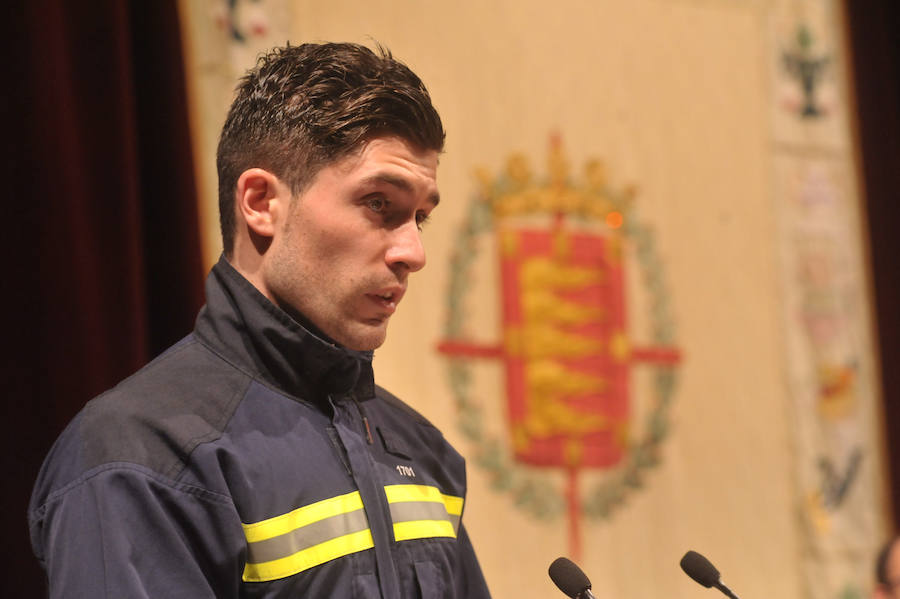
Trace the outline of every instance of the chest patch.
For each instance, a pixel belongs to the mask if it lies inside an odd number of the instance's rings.
[[[411,452],[406,441],[401,437],[389,429],[379,426],[377,429],[383,444],[385,451],[391,455],[409,460],[411,459]],[[406,476],[415,476],[413,473]]]

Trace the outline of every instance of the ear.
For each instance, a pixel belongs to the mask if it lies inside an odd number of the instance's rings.
[[[270,238],[274,236],[280,220],[285,216],[290,200],[290,189],[270,172],[260,168],[252,168],[243,172],[238,178],[235,194],[236,208],[252,234],[265,238]]]

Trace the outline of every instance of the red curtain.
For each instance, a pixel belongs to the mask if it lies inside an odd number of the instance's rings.
[[[43,595],[43,575],[31,553],[26,524],[26,503],[42,460],[56,436],[87,400],[118,382],[189,331],[202,300],[203,276],[179,26],[176,0],[75,2],[35,0],[21,2],[6,20],[4,63],[8,64],[2,96],[5,126],[4,195],[6,222],[0,235],[7,356],[3,359],[6,413],[3,459],[3,563],[9,570],[3,578],[4,597],[37,597]]]

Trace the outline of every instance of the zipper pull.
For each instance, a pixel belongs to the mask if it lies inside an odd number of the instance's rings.
[[[365,426],[367,440],[369,445],[372,445],[374,443],[368,419],[364,414],[363,417],[363,422]]]
[[[354,396],[354,401],[361,416],[364,426],[366,434],[366,438],[369,445],[373,445],[374,443],[373,437],[371,431],[370,424],[364,409],[358,400]]]

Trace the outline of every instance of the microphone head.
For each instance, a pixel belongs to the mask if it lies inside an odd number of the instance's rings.
[[[706,557],[692,550],[685,553],[679,564],[684,572],[695,581],[703,586],[708,588],[716,584],[720,581],[720,573]]]
[[[562,592],[573,599],[586,590],[591,588],[591,584],[588,578],[580,568],[570,560],[564,557],[560,557],[553,561],[549,568],[548,572],[551,579]]]

